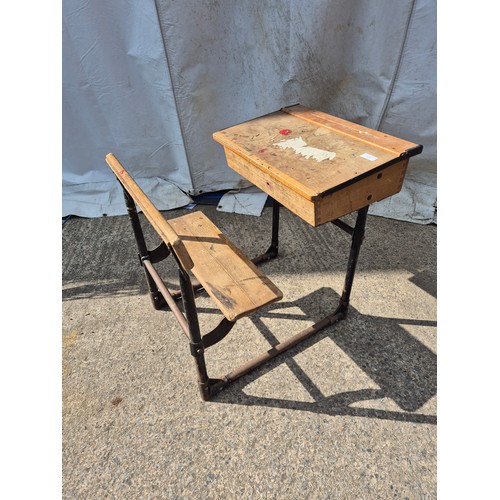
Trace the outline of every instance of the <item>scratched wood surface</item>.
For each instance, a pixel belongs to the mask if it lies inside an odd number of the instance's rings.
[[[383,132],[371,129],[328,114],[323,112],[310,109],[303,106],[298,105],[282,109],[282,111],[316,125],[321,126],[351,138],[359,142],[369,144],[378,148],[384,149],[399,156],[403,152],[418,145],[410,142],[387,134]]]
[[[263,306],[278,300],[282,298],[282,293],[267,277],[201,212],[196,212],[170,220],[172,226],[181,239],[192,259],[194,264],[192,271],[227,319],[233,321],[247,315]]]
[[[369,174],[370,171],[400,156],[402,152],[416,145],[358,125],[300,106],[294,106],[214,133],[212,138],[288,188],[296,192],[306,199],[313,200],[319,197],[326,191]]]
[[[270,303],[282,299],[282,292],[200,211],[174,219],[166,220],[132,178],[114,155],[110,153],[106,157],[107,163],[127,190],[159,235],[175,252],[185,269],[191,270],[228,320],[234,321]]]
[[[402,186],[408,163],[408,159],[406,159],[386,167],[382,172],[374,173],[367,177],[362,179],[354,184],[322,198],[314,203],[314,221],[312,225],[317,226],[343,216],[378,201],[382,200],[399,192]]]

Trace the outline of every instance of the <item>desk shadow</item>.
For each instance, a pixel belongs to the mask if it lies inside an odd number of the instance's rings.
[[[437,289],[436,274],[434,269],[433,271],[427,270],[423,270],[425,271],[418,272],[408,280],[429,294],[436,298],[437,298]]]
[[[332,415],[344,415],[432,424],[437,424],[437,416],[415,413],[437,393],[437,360],[435,354],[400,325],[437,326],[435,321],[380,317],[361,314],[351,307],[347,319],[320,332],[259,368],[234,382],[213,400],[218,402],[256,406],[266,406],[307,411]],[[348,355],[350,359],[378,385],[379,389],[365,389],[324,396],[319,389],[294,359],[296,355],[325,338],[329,338]],[[245,386],[282,364],[286,364],[315,402],[295,401],[254,396],[244,393]],[[319,308],[326,303],[337,304],[339,297],[332,289],[323,288],[295,302],[276,303],[268,308],[263,314],[253,315],[251,319],[269,343],[273,346],[279,342],[262,321],[261,317],[280,317],[286,320],[288,314],[276,312],[281,309],[297,306],[310,318],[318,320],[324,315]],[[352,403],[390,397],[403,411],[389,411],[372,408],[352,407]],[[290,319],[297,317],[290,314]]]

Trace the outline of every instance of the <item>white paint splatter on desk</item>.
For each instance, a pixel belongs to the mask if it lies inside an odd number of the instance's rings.
[[[292,139],[284,140],[274,144],[274,145],[283,149],[289,148],[294,150],[297,153],[305,157],[306,159],[311,158],[319,162],[325,160],[325,159],[330,160],[336,157],[336,153],[309,146],[308,147],[307,143],[300,137]]]

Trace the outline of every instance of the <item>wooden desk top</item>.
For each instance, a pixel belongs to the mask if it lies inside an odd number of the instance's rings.
[[[285,186],[307,200],[313,201],[344,188],[409,157],[421,153],[422,146],[362,126],[327,114],[297,105],[270,114],[214,133],[213,138],[227,149],[239,156],[274,180]]]

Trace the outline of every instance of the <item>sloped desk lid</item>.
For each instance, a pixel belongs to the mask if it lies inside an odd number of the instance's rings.
[[[309,200],[317,199],[351,184],[406,158],[419,154],[422,150],[422,146],[389,135],[321,112],[297,105],[225,129],[212,134],[215,140],[269,175]]]

